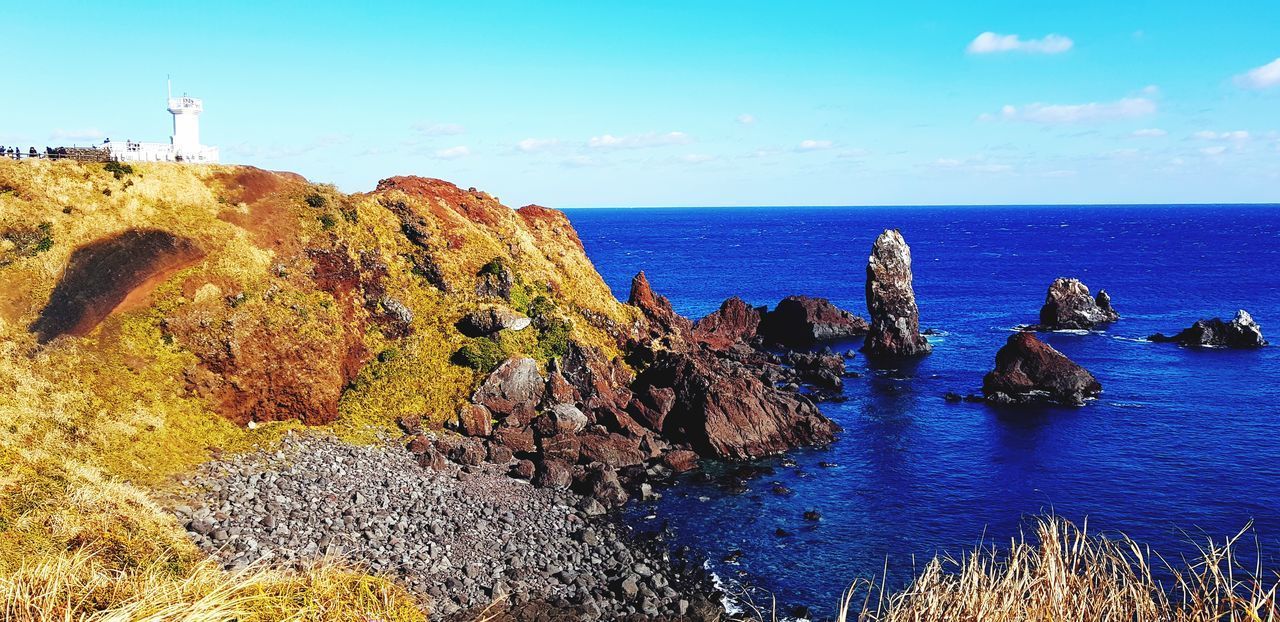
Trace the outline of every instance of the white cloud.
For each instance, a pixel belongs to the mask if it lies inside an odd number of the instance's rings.
[[[1227,147],[1219,145],[1219,146],[1206,147],[1199,150],[1201,153],[1207,156],[1219,156],[1226,152]]]
[[[440,149],[434,152],[434,158],[449,160],[465,157],[471,154],[469,147],[460,145],[458,146],[448,148]]]
[[[1167,131],[1159,128],[1146,128],[1133,131],[1131,136],[1141,138],[1147,138],[1162,137],[1167,135]]]
[[[527,153],[542,151],[558,146],[562,142],[558,139],[527,138],[518,142],[515,147],[519,151]]]
[[[1059,170],[1051,170],[1045,172],[1040,176],[1048,178],[1069,178],[1077,176],[1077,171],[1068,169],[1061,169]]]
[[[1242,130],[1226,131],[1221,132],[1205,131],[1200,131],[1193,133],[1191,137],[1202,140],[1219,140],[1244,141],[1250,139],[1250,132]]]
[[[1019,107],[1007,105],[1001,109],[998,118],[1047,124],[1063,124],[1093,122],[1138,118],[1153,114],[1158,110],[1155,101],[1140,97],[1131,97],[1112,102],[1095,102],[1071,105],[1034,103]],[[995,115],[982,115],[982,119],[997,118]]]
[[[755,123],[756,119],[754,115],[746,113],[738,115],[736,119],[739,124],[746,125],[751,125]]]
[[[649,133],[633,135],[616,136],[609,134],[591,137],[587,143],[587,147],[599,149],[628,149],[645,148],[687,144],[692,142],[691,137],[683,132],[674,131],[665,133]]]
[[[829,149],[835,145],[832,140],[822,140],[808,139],[800,142],[795,149],[798,151],[813,151]]]
[[[1250,70],[1243,74],[1236,77],[1237,84],[1245,88],[1258,89],[1265,89],[1280,86],[1280,57],[1271,62]]]
[[[413,130],[428,136],[440,136],[457,135],[465,133],[465,129],[461,124],[447,123],[436,124],[418,123],[411,126]]]
[[[75,130],[67,130],[59,128],[54,130],[50,135],[50,140],[61,141],[77,141],[82,142],[97,141],[106,137],[103,132],[95,128],[90,128]]]
[[[686,163],[694,163],[692,164],[709,162],[715,160],[714,156],[707,154],[687,154],[680,157],[680,160]]]
[[[1017,34],[1003,35],[988,31],[977,36],[967,47],[967,52],[971,54],[989,54],[994,53],[1017,52],[1045,54],[1056,54],[1065,52],[1071,49],[1074,43],[1070,38],[1055,34],[1050,34],[1040,39],[1021,39]]]

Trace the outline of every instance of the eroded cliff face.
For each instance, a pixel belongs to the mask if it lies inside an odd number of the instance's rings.
[[[514,211],[486,193],[422,177],[392,177],[367,194],[346,194],[291,174],[234,166],[195,167],[146,165],[118,178],[96,164],[0,161],[0,239],[6,259],[0,267],[0,330],[9,358],[0,376],[11,389],[0,401],[12,400],[24,390],[91,394],[96,405],[66,406],[82,412],[68,416],[92,425],[100,416],[126,421],[120,410],[146,414],[156,429],[205,411],[237,424],[281,420],[390,427],[397,416],[414,416],[439,423],[455,412],[488,370],[484,361],[458,364],[456,353],[469,345],[501,359],[528,356],[544,367],[572,342],[617,359],[640,314],[612,297],[563,213],[532,205]],[[468,313],[488,306],[533,319],[528,329],[478,337],[466,337],[454,326]],[[34,425],[14,435],[36,434]]]

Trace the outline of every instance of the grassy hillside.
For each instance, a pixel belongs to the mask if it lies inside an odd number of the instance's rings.
[[[104,610],[167,592],[190,600],[214,591],[244,589],[259,595],[240,604],[271,620],[282,598],[321,603],[353,599],[382,619],[409,619],[405,593],[383,580],[328,566],[300,576],[262,571],[252,576],[227,578],[202,562],[178,524],[155,504],[179,475],[218,454],[272,442],[300,420],[358,442],[392,431],[399,416],[417,416],[437,425],[453,415],[489,363],[480,355],[456,364],[458,350],[489,356],[530,355],[546,362],[570,337],[612,353],[634,319],[630,308],[618,303],[592,267],[563,214],[533,206],[513,212],[488,194],[422,178],[393,178],[371,193],[348,195],[292,175],[244,167],[153,164],[122,167],[64,162],[0,160],[0,464],[0,574],[8,577],[2,589],[40,591],[39,581],[62,576],[83,600],[64,603],[43,617]],[[466,313],[495,303],[538,318],[536,328],[493,340],[464,338],[453,326]]]

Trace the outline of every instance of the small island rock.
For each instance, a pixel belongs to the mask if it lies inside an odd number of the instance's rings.
[[[803,296],[789,296],[778,303],[774,310],[766,314],[760,326],[760,332],[769,341],[788,347],[808,347],[817,342],[852,337],[866,334],[869,327],[866,321],[849,311],[842,309],[823,298]]]
[[[927,354],[931,351],[931,345],[919,332],[919,315],[912,286],[911,256],[909,247],[897,229],[889,229],[880,234],[873,246],[866,270],[866,300],[871,322],[863,349],[870,356],[888,356],[903,357]]]
[[[1089,288],[1078,279],[1061,277],[1054,280],[1048,290],[1045,302],[1040,311],[1040,329],[1047,330],[1078,329],[1091,329],[1098,325],[1116,321],[1121,316],[1111,307],[1110,297],[1104,290],[1100,290],[1096,297],[1091,296]]]
[[[1055,403],[1071,405],[1084,405],[1086,398],[1095,397],[1102,391],[1102,386],[1092,374],[1029,332],[1019,332],[1009,337],[1007,343],[997,352],[995,369],[983,378],[983,392],[988,402],[998,404]]]
[[[1149,337],[1150,342],[1174,342],[1185,346],[1208,347],[1220,347],[1240,349],[1258,348],[1268,345],[1262,334],[1260,327],[1248,312],[1242,309],[1237,311],[1236,315],[1232,321],[1226,322],[1219,318],[1203,319],[1196,322],[1190,327],[1171,337],[1158,333]]]

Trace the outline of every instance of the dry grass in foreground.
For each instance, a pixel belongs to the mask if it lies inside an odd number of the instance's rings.
[[[1262,568],[1242,566],[1235,553],[1247,530],[1221,544],[1207,543],[1200,547],[1201,558],[1174,564],[1125,537],[1114,539],[1088,533],[1087,523],[1081,528],[1062,518],[1048,517],[1036,521],[1034,540],[1023,537],[1012,542],[1008,550],[980,549],[961,559],[942,557],[933,559],[904,591],[890,594],[865,581],[856,583],[846,592],[837,619],[841,622],[961,622],[972,621],[997,622],[1031,620],[1088,621],[1260,622],[1280,619],[1276,601],[1277,576],[1264,574]],[[1153,571],[1158,566],[1173,578],[1158,582]]]
[[[297,572],[254,567],[238,572],[226,573],[211,561],[201,562],[177,575],[160,563],[136,572],[115,572],[99,564],[92,553],[83,551],[46,560],[0,577],[0,619],[15,622],[89,621],[96,622],[248,622],[305,621],[395,622],[425,619],[422,613],[403,590],[389,580],[370,576],[333,562],[324,562]]]

